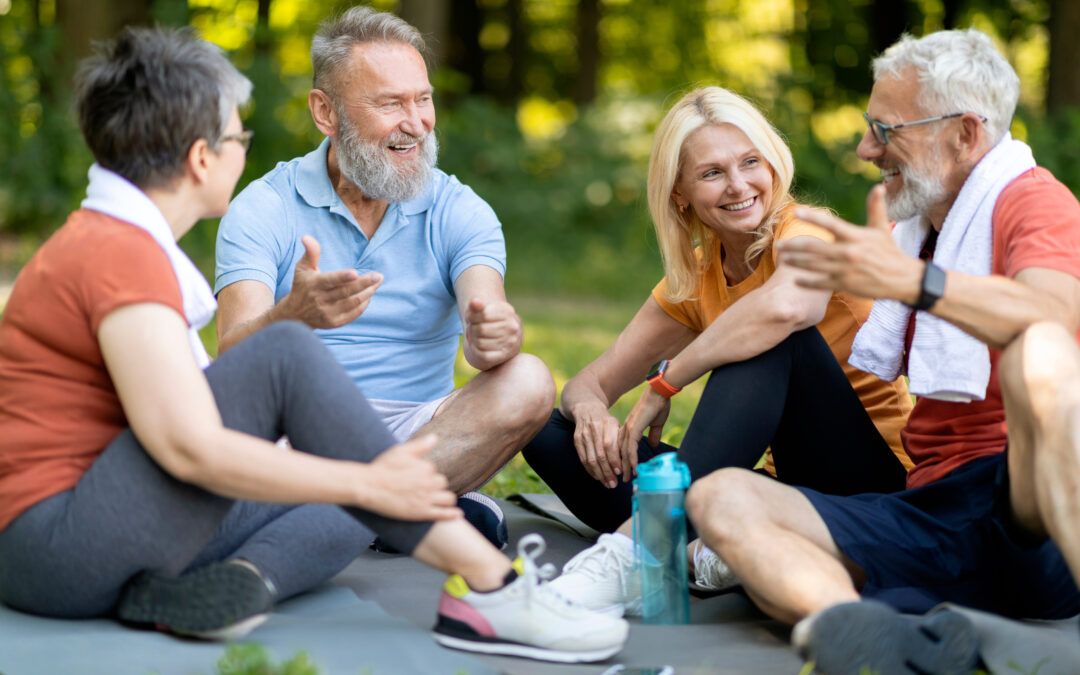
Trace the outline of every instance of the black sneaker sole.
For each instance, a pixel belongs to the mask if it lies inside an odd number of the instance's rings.
[[[442,646],[458,650],[478,653],[519,657],[548,662],[567,663],[585,663],[605,660],[620,651],[624,645],[588,651],[565,651],[488,638],[480,639],[447,634],[433,631],[433,638]]]
[[[228,563],[215,563],[178,577],[171,577],[149,572],[142,573],[129,583],[117,606],[118,619],[128,623],[203,639],[234,639],[248,632],[264,620],[273,604],[272,596],[261,576],[244,566]]]
[[[967,675],[976,671],[979,662],[978,639],[974,626],[969,619],[955,612],[945,611],[919,617],[904,616],[882,603],[871,601],[835,605],[796,627],[792,639],[803,658],[814,663],[814,672],[829,675],[852,673],[872,673],[876,675]]]

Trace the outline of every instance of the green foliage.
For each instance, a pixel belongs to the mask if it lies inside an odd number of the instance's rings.
[[[279,664],[275,663],[265,647],[254,643],[230,645],[217,664],[217,675],[318,675],[320,669],[311,661],[307,652],[301,651],[288,660]]]
[[[471,98],[441,115],[439,125],[443,154],[439,163],[446,172],[455,174],[491,204],[503,224],[508,245],[511,288],[560,294],[585,292],[592,296],[618,297],[641,296],[657,281],[661,271],[644,203],[644,162],[629,153],[649,131],[643,127],[624,133],[614,121],[620,110],[618,104],[594,109],[553,138],[542,140],[525,139],[512,110],[483,99]]]
[[[18,233],[47,234],[60,225],[66,215],[80,200],[91,158],[82,141],[70,104],[68,69],[57,60],[60,36],[56,27],[27,27],[31,3],[14,3],[9,16],[0,21],[0,119],[5,120],[0,125],[0,229]]]
[[[1028,140],[1038,164],[1050,170],[1055,176],[1075,193],[1080,191],[1080,163],[1075,159],[1076,148],[1080,146],[1080,111],[1075,109],[1041,118],[1030,114],[1021,115],[1029,134]]]

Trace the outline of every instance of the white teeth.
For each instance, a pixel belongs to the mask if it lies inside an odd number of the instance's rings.
[[[739,203],[720,206],[725,210],[733,211],[742,210],[751,206],[757,198],[753,197],[751,198]]]
[[[415,143],[407,145],[391,145],[390,148],[396,151],[406,151],[416,147]]]

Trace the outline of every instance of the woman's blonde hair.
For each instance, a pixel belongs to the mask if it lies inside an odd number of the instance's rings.
[[[715,233],[701,223],[691,208],[681,214],[671,194],[679,178],[685,141],[696,130],[707,125],[731,124],[743,132],[771,167],[774,175],[770,207],[756,233],[757,238],[745,254],[749,264],[770,247],[775,226],[782,211],[795,201],[789,194],[794,175],[793,159],[789,148],[778,132],[752,103],[731,91],[715,86],[697,88],[683,96],[667,113],[657,128],[649,164],[647,192],[649,207],[660,248],[667,281],[667,299],[671,302],[681,302],[693,296],[698,286],[700,275],[715,259],[719,243]],[[701,256],[694,255],[699,245]]]

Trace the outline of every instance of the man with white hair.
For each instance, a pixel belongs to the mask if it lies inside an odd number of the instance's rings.
[[[813,273],[803,284],[876,299],[873,312],[853,344],[851,364],[890,380],[906,372],[918,400],[902,436],[914,465],[903,493],[838,497],[784,485],[746,470],[721,470],[693,485],[688,496],[688,511],[701,536],[741,580],[750,597],[769,615],[796,625],[792,640],[821,672],[971,672],[978,663],[978,643],[969,620],[950,610],[913,618],[946,601],[1018,618],[1060,619],[1080,613],[1080,593],[1069,568],[1080,572],[1080,539],[1075,531],[1077,460],[1063,461],[1068,452],[1053,452],[1051,404],[1038,402],[1048,368],[1021,336],[1039,321],[1059,323],[1058,334],[1075,335],[1080,317],[1080,205],[1068,189],[1035,164],[1029,148],[1007,133],[1020,91],[1017,75],[984,34],[972,30],[941,32],[918,39],[904,37],[874,62],[875,82],[866,113],[868,128],[856,152],[881,170],[883,182],[869,193],[867,227],[856,227],[821,211],[798,214],[832,232],[836,240],[781,243],[782,260]]]
[[[549,372],[538,358],[522,353],[522,323],[504,293],[505,245],[497,216],[473,191],[435,167],[437,155],[433,93],[424,59],[425,45],[420,32],[399,17],[358,6],[322,23],[312,44],[314,83],[307,103],[316,126],[327,138],[311,153],[283,164],[249,185],[233,202],[218,232],[216,285],[220,306],[218,332],[222,351],[271,322],[293,319],[314,327],[399,440],[431,432],[440,440],[431,458],[448,478],[467,517],[498,546],[506,544],[505,524],[494,502],[471,491],[490,479],[544,423],[553,404],[554,386]],[[462,332],[466,361],[481,372],[462,388],[454,390],[454,362]]]

